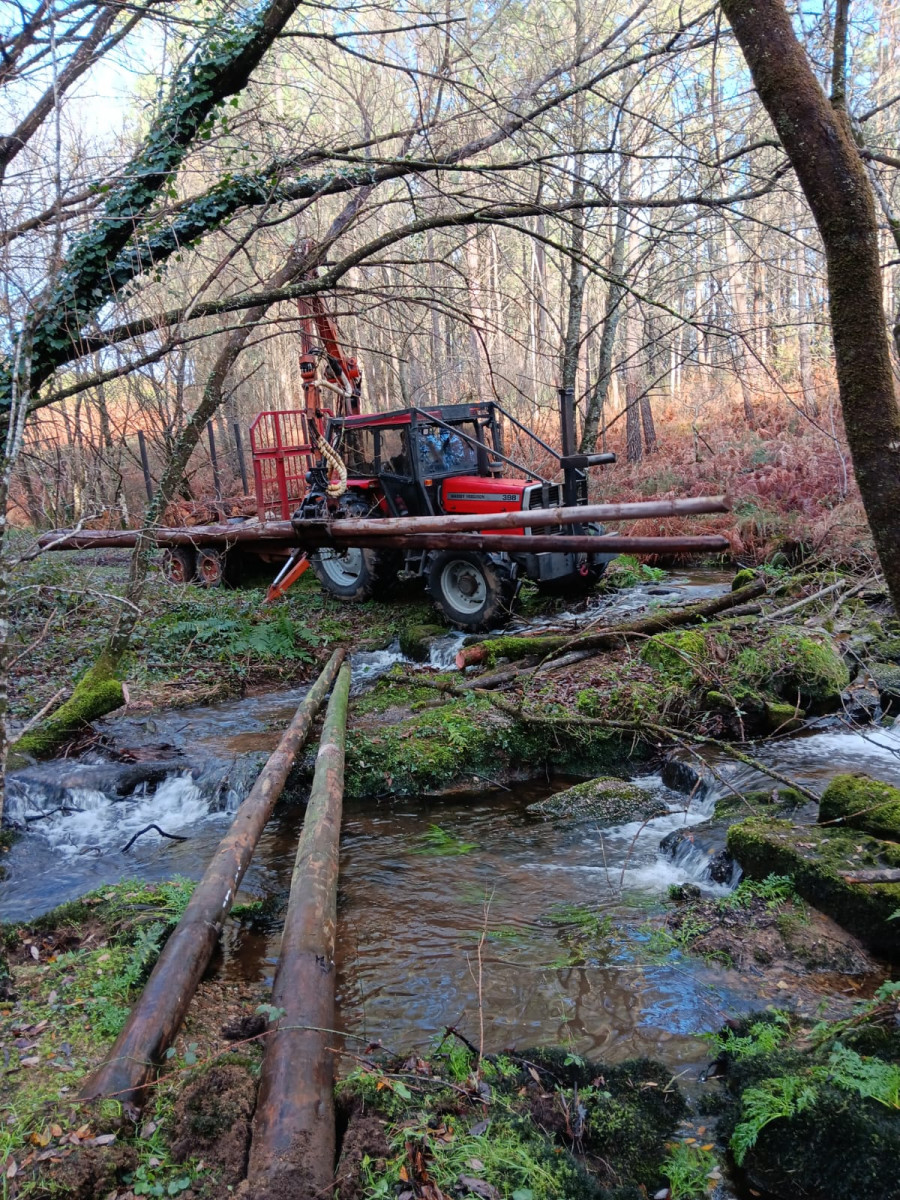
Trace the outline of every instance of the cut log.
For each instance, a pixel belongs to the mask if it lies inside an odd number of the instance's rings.
[[[765,593],[767,584],[762,580],[757,580],[745,587],[704,602],[677,611],[659,612],[635,622],[598,630],[580,635],[538,635],[527,637],[503,637],[465,647],[456,655],[456,664],[459,669],[488,661],[498,655],[511,659],[537,656],[546,657],[564,650],[605,650],[618,648],[630,637],[645,637],[707,619],[720,613],[746,611],[747,602]]]
[[[621,520],[659,519],[680,516],[727,512],[731,509],[723,496],[545,508],[486,513],[448,514],[394,518],[349,518],[332,524],[333,531],[339,525],[348,537],[373,533],[378,535],[386,524],[392,534],[440,532],[482,532],[488,530],[521,528],[525,525],[532,528],[554,525]]]
[[[111,1095],[125,1104],[141,1105],[147,1085],[177,1033],[198,984],[206,968],[260,836],[283,789],[296,755],[308,737],[312,723],[334,680],[344,658],[344,650],[336,650],[297,711],[291,723],[234,818],[173,933],[169,937],[142,992],[108,1057],[87,1080],[80,1092],[82,1100]]]
[[[900,869],[892,868],[882,869],[865,869],[849,872],[838,872],[848,883],[865,884],[873,884],[896,883],[900,882]]]
[[[333,1094],[333,1058],[335,998],[334,953],[347,713],[350,681],[349,665],[343,666],[328,707],[316,761],[314,779],[294,865],[279,962],[273,985],[272,1004],[281,1013],[267,1042],[253,1127],[248,1173],[251,1200],[318,1200],[332,1193],[336,1140]]]
[[[365,547],[373,544],[362,539],[372,537],[385,546],[384,538],[460,534],[495,529],[521,528],[526,517],[529,528],[620,519],[633,520],[729,511],[723,497],[616,504],[478,514],[444,514],[437,516],[302,522],[300,535],[289,521],[251,521],[188,527],[159,527],[152,531],[153,541],[161,547],[224,545],[241,545],[253,542],[278,543],[308,546],[351,545]],[[37,542],[43,550],[62,550],[133,547],[141,530],[55,530],[42,535]],[[596,539],[582,539],[586,545],[561,547],[557,537],[545,549],[600,550]],[[516,536],[512,546],[495,544],[495,550],[527,549],[521,536]],[[603,543],[612,553],[627,550],[611,538]],[[628,547],[640,553],[639,539],[628,539]],[[698,548],[728,548],[721,537],[712,545]],[[410,547],[431,546],[429,541],[404,542]],[[442,542],[432,548],[464,548]],[[653,545],[646,552],[658,552]]]

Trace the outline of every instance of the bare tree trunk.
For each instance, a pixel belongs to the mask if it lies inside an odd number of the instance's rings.
[[[896,612],[900,611],[900,417],[892,372],[881,275],[877,213],[867,171],[855,144],[843,103],[843,83],[836,87],[831,105],[825,96],[796,37],[783,0],[722,0],[722,5],[750,69],[757,90],[795,170],[821,234],[826,254],[830,311],[840,397],[854,469],[879,558]],[[835,65],[843,61],[843,49],[839,47]]]
[[[745,421],[752,427],[757,423],[753,405],[752,377],[757,373],[751,371],[745,341],[749,336],[749,326],[746,281],[732,230],[726,223],[724,233],[726,257],[732,306],[738,324],[734,361],[741,388]]]
[[[653,453],[657,448],[657,443],[654,420],[652,413],[651,397],[649,392],[645,387],[640,397],[639,404],[644,440],[644,447],[647,454]]]
[[[619,207],[609,270],[609,280],[604,318],[598,356],[596,383],[588,401],[580,447],[581,453],[593,453],[610,386],[615,340],[621,314],[624,288],[621,282],[624,267],[627,238],[627,210]]]
[[[637,360],[640,352],[640,337],[638,331],[638,315],[635,302],[626,314],[625,321],[625,352],[626,356],[625,373],[626,435],[626,453],[628,462],[639,462],[643,457],[640,404],[643,387],[642,374]]]
[[[585,281],[582,260],[584,241],[584,229],[581,216],[577,212],[573,213],[570,244],[571,253],[568,286],[568,309],[561,360],[561,384],[563,388],[576,389],[580,350]],[[581,163],[576,157],[576,176],[572,190],[572,202],[577,205],[583,201],[585,193],[585,182],[580,173]]]

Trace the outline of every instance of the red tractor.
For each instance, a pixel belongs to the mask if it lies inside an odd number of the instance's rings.
[[[327,419],[322,457],[307,477],[309,490],[291,520],[298,533],[304,521],[350,517],[403,517],[523,511],[522,527],[505,533],[530,533],[527,512],[540,508],[587,503],[586,466],[615,461],[615,455],[561,456],[493,402],[407,409],[383,414],[333,416]],[[451,550],[322,549],[311,556],[311,564],[325,591],[349,602],[366,600],[398,580],[424,579],[437,607],[451,625],[474,630],[494,626],[508,617],[522,579],[562,591],[585,589],[598,579],[613,555],[603,553],[601,540],[596,555],[559,552],[487,553]],[[513,423],[544,453],[557,459],[563,467],[563,483],[553,482],[504,454],[501,429],[502,416]],[[599,526],[587,524],[541,529],[542,533],[604,534]],[[337,468],[339,483],[330,482]]]
[[[361,373],[357,360],[346,353],[334,322],[317,295],[298,301],[301,323],[300,365],[305,410],[261,413],[251,428],[258,515],[264,521],[271,512],[292,513],[291,522],[302,538],[303,522],[359,517],[407,517],[523,511],[522,527],[506,533],[528,534],[527,512],[540,508],[587,504],[587,467],[615,461],[615,454],[574,455],[572,391],[560,395],[564,450],[559,454],[494,402],[446,405],[369,415],[361,414]],[[523,578],[560,590],[582,589],[597,580],[613,555],[603,552],[601,542],[596,553],[549,552],[491,553],[446,550],[322,549],[309,556],[297,551],[269,589],[269,600],[279,596],[311,564],[325,591],[350,603],[366,600],[401,580],[423,579],[438,608],[451,624],[472,630],[494,626],[507,618]],[[533,443],[539,457],[557,459],[563,482],[554,482],[504,454],[500,420],[505,418]],[[604,534],[600,526],[581,524],[543,529],[542,533]]]

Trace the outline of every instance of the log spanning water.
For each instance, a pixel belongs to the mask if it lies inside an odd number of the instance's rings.
[[[487,530],[531,528],[612,520],[637,520],[728,512],[728,504],[720,497],[614,504],[603,504],[479,514],[443,514],[436,516],[364,519],[353,518],[303,522],[300,533],[290,521],[245,522],[189,527],[158,527],[151,532],[154,542],[161,547],[192,546],[246,546],[263,543],[268,547],[379,546],[386,548],[463,548],[447,543],[432,546],[431,538],[481,534]],[[134,547],[141,530],[56,530],[42,535],[38,543],[44,550],[69,550]],[[676,552],[680,549],[725,549],[728,545],[719,537],[714,545],[694,543],[690,538],[649,539],[616,536],[616,544],[608,543],[609,552]],[[552,535],[553,546],[537,546],[534,535],[515,535],[515,545],[507,547],[491,542],[493,550],[511,549],[520,552],[554,549],[582,552],[597,545],[577,544],[561,535]],[[402,538],[403,542],[387,542],[387,538]],[[653,546],[644,547],[641,543],[653,541]]]
[[[334,954],[347,714],[350,682],[350,667],[344,664],[329,703],[316,761],[315,774],[295,861],[279,959],[271,1000],[281,1014],[267,1042],[253,1127],[248,1173],[251,1200],[314,1200],[331,1194],[334,1175],[335,1143],[335,1117],[332,1091],[335,1000]]]
[[[298,751],[306,741],[314,719],[341,667],[345,651],[336,650],[296,713],[273,754],[269,758],[218,847],[175,930],[168,939],[161,954],[109,1056],[88,1079],[79,1093],[85,1099],[112,1095],[124,1103],[141,1104],[145,1088],[180,1027],[197,986],[207,966],[261,834],[282,791]]]

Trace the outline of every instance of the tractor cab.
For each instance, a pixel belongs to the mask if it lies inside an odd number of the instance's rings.
[[[442,406],[431,410],[412,409],[381,415],[332,418],[327,425],[326,439],[345,464],[348,489],[370,495],[385,516],[420,516],[462,512],[499,511],[521,508],[526,480],[503,479],[504,461],[498,415],[494,404]]]

